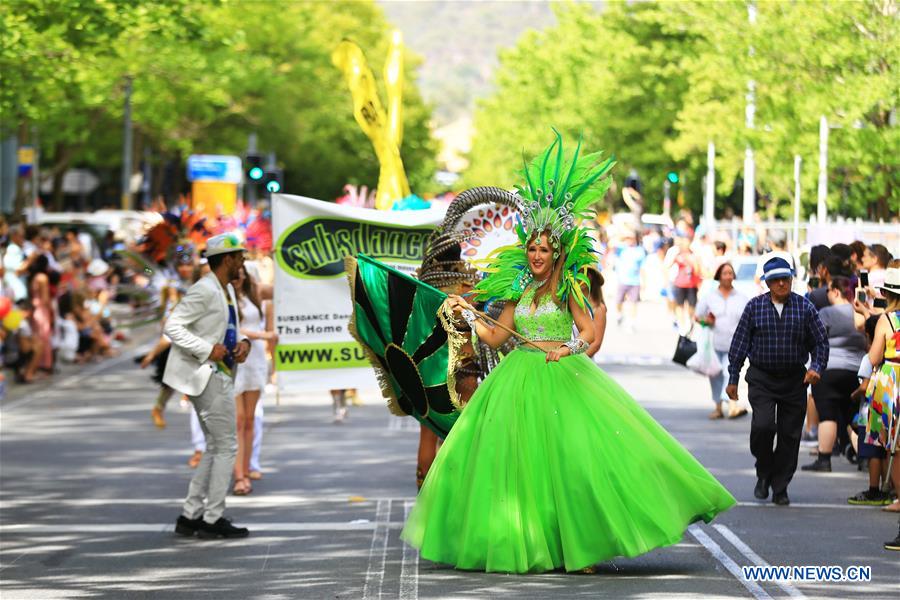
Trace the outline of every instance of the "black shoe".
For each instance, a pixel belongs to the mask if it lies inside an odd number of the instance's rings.
[[[763,500],[768,498],[770,485],[769,481],[765,478],[758,478],[754,491],[754,496],[758,499]]]
[[[195,535],[201,527],[203,522],[201,517],[194,519],[190,519],[182,515],[177,518],[175,529],[176,534],[187,537],[191,537]]]
[[[209,524],[203,521],[198,532],[198,536],[203,539],[232,538],[243,538],[248,537],[250,531],[246,528],[240,528],[233,526],[229,520],[221,517],[213,524]]]
[[[804,471],[825,472],[831,472],[832,468],[830,459],[823,459],[820,453],[820,457],[810,464],[804,465],[800,469]]]
[[[885,542],[884,547],[887,550],[900,551],[900,531],[898,531],[898,535],[892,541]]]
[[[780,506],[786,506],[790,505],[790,500],[786,491],[782,492],[773,494],[773,503]]]
[[[852,446],[848,446],[845,452],[845,456],[850,464],[856,465],[859,460],[857,452],[854,450]]]
[[[884,492],[879,489],[871,490],[870,488],[859,493],[852,497],[848,498],[848,504],[855,505],[880,506],[884,506],[891,503],[891,498],[890,494]]]

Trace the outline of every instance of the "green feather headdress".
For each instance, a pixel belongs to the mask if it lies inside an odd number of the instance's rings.
[[[612,158],[601,160],[602,151],[581,155],[581,139],[571,157],[564,152],[562,136],[554,129],[556,137],[553,143],[529,163],[523,157],[525,186],[516,185],[519,202],[519,221],[516,227],[519,244],[498,248],[485,259],[483,269],[488,275],[479,283],[474,292],[479,300],[518,300],[532,277],[527,264],[526,246],[536,233],[547,231],[554,250],[564,251],[566,258],[556,296],[565,304],[572,295],[582,308],[587,305],[580,285],[589,283],[585,270],[596,262],[596,255],[587,229],[579,224],[579,220],[594,217],[591,207],[595,200],[605,194],[611,183],[609,174],[616,161]]]

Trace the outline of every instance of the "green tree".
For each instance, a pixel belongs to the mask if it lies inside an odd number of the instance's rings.
[[[137,3],[126,0],[13,0],[0,4],[0,21],[5,29],[0,50],[0,122],[5,133],[37,129],[61,201],[61,176],[71,165],[91,166],[111,171],[121,166],[121,123],[125,77],[133,81],[132,110],[138,159],[144,146],[152,149],[157,165],[182,159],[192,152],[242,154],[250,132],[258,132],[262,149],[275,151],[287,174],[287,191],[328,199],[336,197],[345,182],[376,184],[378,168],[371,147],[353,119],[349,94],[330,60],[331,52],[344,35],[353,35],[364,48],[373,48],[370,59],[378,68],[385,57],[390,29],[374,3],[254,3],[196,0],[163,0],[152,3]],[[435,148],[429,133],[430,108],[423,103],[415,85],[414,70],[417,58],[411,55],[407,68],[405,141],[402,150],[411,183],[420,191],[433,177]]]
[[[501,54],[500,66],[495,75],[495,94],[480,103],[475,122],[476,134],[471,154],[471,167],[464,176],[467,183],[510,185],[516,178],[514,171],[521,167],[521,151],[532,156],[550,141],[552,125],[572,139],[583,133],[586,146],[614,153],[619,162],[613,176],[620,181],[634,168],[643,178],[649,208],[657,210],[661,207],[663,180],[667,171],[685,166],[673,161],[662,148],[674,131],[674,122],[687,89],[686,78],[671,58],[691,53],[695,38],[692,34],[666,28],[658,6],[648,3],[610,3],[601,14],[584,4],[554,5],[558,24],[542,31],[528,31],[513,48]]]
[[[673,21],[694,32],[702,40],[695,55],[681,59],[691,88],[676,124],[677,134],[665,147],[675,158],[683,160],[702,155],[709,140],[716,141],[719,190],[725,193],[742,170],[744,148],[749,144],[755,149],[757,188],[763,195],[762,209],[771,216],[788,216],[793,187],[793,155],[803,157],[803,213],[815,213],[819,124],[821,115],[840,128],[831,133],[829,153],[829,209],[844,216],[887,217],[898,212],[898,164],[896,148],[900,146],[900,130],[888,123],[900,100],[900,80],[895,73],[900,45],[896,3],[883,1],[839,2],[818,0],[803,2],[758,2],[756,24],[749,26],[746,2],[685,2],[660,5]],[[755,80],[756,112],[754,130],[744,127],[747,81]]]
[[[688,208],[700,209],[708,142],[717,144],[717,189],[723,201],[742,174],[745,148],[752,146],[756,160],[756,186],[762,198],[761,209],[772,216],[788,214],[793,187],[793,155],[802,155],[804,214],[814,210],[819,118],[825,114],[834,125],[829,155],[829,207],[845,216],[891,217],[900,210],[897,112],[900,83],[896,73],[899,52],[897,3],[891,0],[779,2],[759,2],[756,25],[748,26],[747,2],[735,0],[608,3],[600,14],[583,5],[554,5],[559,24],[539,32],[530,30],[502,55],[495,77],[495,93],[480,103],[475,120],[476,133],[465,183],[511,185],[521,164],[520,151],[532,155],[548,143],[550,125],[573,137],[582,131],[589,146],[613,151],[621,161],[614,176],[620,181],[635,167],[645,182],[649,209],[658,211],[664,174],[672,168],[686,178],[685,198]],[[745,128],[746,93],[749,80],[755,81],[756,112],[754,129]]]

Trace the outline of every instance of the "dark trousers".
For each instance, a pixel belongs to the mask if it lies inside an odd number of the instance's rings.
[[[776,374],[763,370],[750,365],[746,377],[750,405],[753,409],[750,436],[750,449],[756,460],[756,471],[759,478],[769,479],[774,494],[786,491],[796,469],[802,429],[807,407],[807,389],[803,381],[805,369],[800,368]]]

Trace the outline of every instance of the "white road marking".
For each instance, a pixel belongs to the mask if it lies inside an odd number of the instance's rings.
[[[180,505],[184,498],[79,498],[75,499],[51,498],[12,498],[13,494],[7,493],[0,496],[0,510],[7,510],[18,507],[49,505],[74,508],[116,505]],[[352,493],[341,495],[307,496],[301,495],[281,494],[266,496],[249,496],[229,498],[229,506],[262,508],[267,507],[281,507],[289,504],[328,503],[341,503],[367,505],[383,500],[391,500],[397,502],[415,501],[415,497],[364,497],[354,498]],[[769,502],[739,502],[738,506],[748,508],[766,508],[784,510],[790,510],[794,508],[865,510],[873,507],[860,505],[813,503],[792,503],[790,508],[779,507]]]
[[[392,500],[379,500],[377,504],[373,535],[369,555],[363,596],[364,600],[382,599],[383,585],[385,572],[388,541],[388,529],[390,525],[390,520],[392,504]]]
[[[271,544],[267,544],[266,553],[262,566],[260,570],[261,571],[265,571],[267,564],[269,556],[270,556]]]
[[[604,354],[598,353],[594,358],[595,363],[602,366],[608,366],[612,365],[619,366],[629,366],[633,365],[642,366],[657,366],[670,365],[674,366],[670,359],[652,355],[618,354]]]
[[[740,567],[723,551],[721,547],[708,536],[698,525],[694,524],[688,528],[688,532],[700,543],[706,548],[708,552],[722,564],[757,600],[772,600],[772,598],[757,582],[744,580]]]
[[[757,508],[766,508],[782,510],[790,510],[794,508],[832,509],[847,509],[851,510],[862,509],[869,509],[873,508],[870,506],[843,504],[811,503],[797,503],[791,502],[789,509],[770,502],[759,501],[757,502],[738,502],[738,506],[742,507]]]
[[[419,431],[419,424],[413,418],[407,417],[390,416],[388,419],[388,424],[387,429],[391,431]]]
[[[14,524],[0,524],[0,533],[6,534],[23,533],[98,533],[106,534],[127,533],[174,533],[174,524],[133,524],[119,523],[77,524],[50,524],[16,523]],[[375,531],[384,530],[384,538],[388,529],[402,529],[402,523],[344,522],[253,522],[248,525],[252,534],[258,532],[298,532],[321,531]]]
[[[400,577],[399,600],[418,600],[419,557],[418,551],[408,543],[403,542]],[[409,500],[404,502],[404,522],[408,520],[409,514],[414,502]]]
[[[308,496],[285,494],[275,494],[267,496],[228,497],[228,506],[254,508],[281,507],[292,504],[335,503],[364,506],[387,500],[399,502],[412,501],[416,497],[361,497],[349,493],[345,495]],[[47,505],[74,508],[120,505],[169,505],[180,506],[185,498],[80,498],[74,499],[40,498],[30,497],[30,498],[0,499],[0,511],[14,508]],[[4,494],[4,498],[7,498],[13,494]]]
[[[725,525],[719,524],[713,524],[712,526],[739,551],[752,562],[758,566],[768,567],[770,564],[753,551],[753,550]],[[794,598],[802,599],[806,598],[800,591],[787,581],[776,580],[775,583],[790,596]]]

